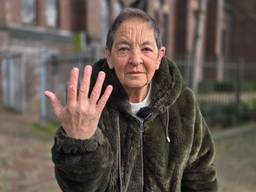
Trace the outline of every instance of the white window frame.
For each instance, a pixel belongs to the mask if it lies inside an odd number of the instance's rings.
[[[58,0],[45,0],[45,21],[47,26],[50,27],[57,27],[58,23]]]
[[[28,24],[35,24],[36,22],[37,13],[36,0],[21,0],[21,8],[22,22]]]

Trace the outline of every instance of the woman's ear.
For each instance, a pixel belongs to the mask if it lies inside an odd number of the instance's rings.
[[[157,71],[159,69],[161,62],[162,59],[165,55],[166,48],[165,47],[161,47],[158,51],[159,52],[158,55],[156,69]]]
[[[111,53],[109,49],[107,48],[105,48],[105,55],[107,62],[109,68],[112,69],[113,69],[114,66],[112,65],[111,58]]]

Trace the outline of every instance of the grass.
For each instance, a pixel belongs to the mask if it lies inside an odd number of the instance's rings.
[[[50,137],[52,138],[55,134],[59,126],[57,123],[51,122],[46,122],[45,125],[41,125],[38,123],[33,124],[33,128],[36,132],[45,136],[49,138]]]

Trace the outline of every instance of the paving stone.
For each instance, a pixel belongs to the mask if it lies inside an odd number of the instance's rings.
[[[31,115],[20,115],[4,110],[0,107],[0,192],[59,192],[60,190],[57,185],[54,175],[53,163],[51,161],[51,156],[50,151],[52,142],[38,137],[31,133],[31,125],[37,121],[36,117],[31,117]]]

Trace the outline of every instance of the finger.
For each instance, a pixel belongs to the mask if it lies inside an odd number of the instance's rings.
[[[100,99],[97,104],[97,110],[100,114],[101,113],[105,106],[112,92],[113,88],[113,87],[112,85],[108,85],[104,93]]]
[[[68,108],[72,108],[76,106],[77,100],[77,87],[79,74],[79,70],[78,68],[74,68],[71,70],[70,81],[68,88],[67,101],[67,106]]]
[[[100,71],[97,78],[96,82],[91,93],[90,97],[90,101],[95,102],[93,103],[97,103],[98,100],[100,96],[103,83],[105,79],[105,73],[102,71]]]
[[[55,94],[49,91],[45,91],[44,93],[47,98],[49,99],[54,112],[57,118],[59,119],[59,117],[63,107],[62,106],[59,100]]]
[[[92,67],[89,65],[87,65],[84,70],[83,75],[83,79],[80,87],[79,94],[79,102],[82,106],[88,98],[88,94],[90,86],[90,80],[92,71]]]

